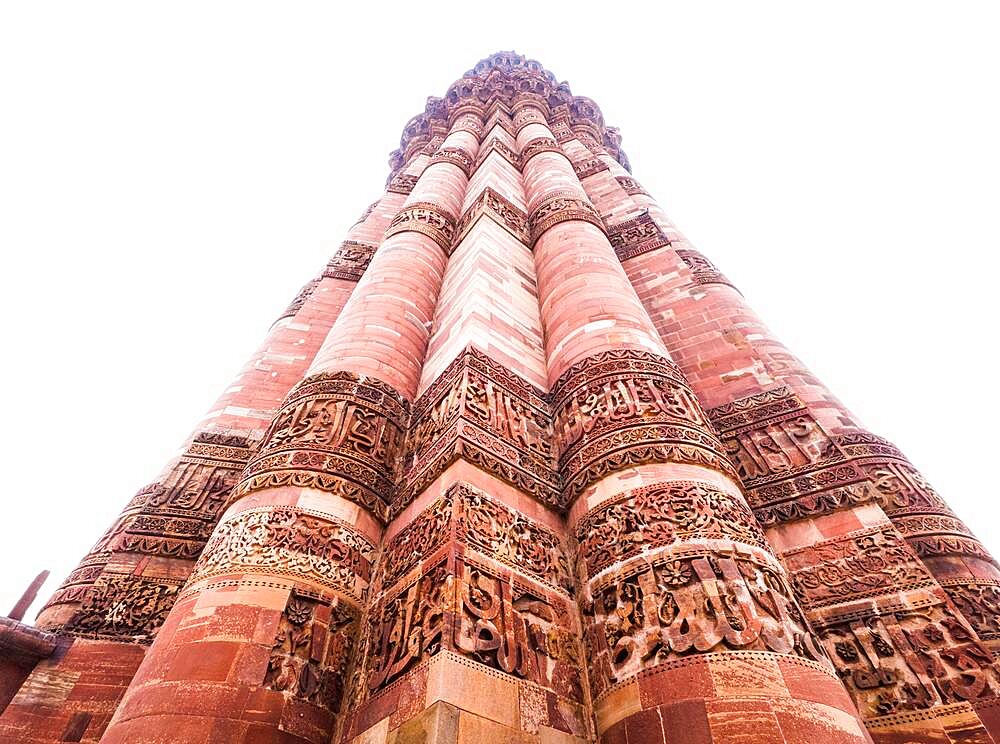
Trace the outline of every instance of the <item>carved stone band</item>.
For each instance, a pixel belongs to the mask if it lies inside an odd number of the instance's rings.
[[[520,153],[522,167],[536,155],[545,152],[554,152],[566,157],[558,142],[554,139],[545,137],[539,137],[530,141],[523,146]]]
[[[327,516],[301,509],[285,507],[263,507],[241,512],[226,519],[216,528],[192,574],[185,592],[198,583],[215,576],[248,573],[259,573],[288,577],[333,589],[360,604],[365,600],[375,553],[375,545],[350,525]]]
[[[474,158],[463,149],[454,147],[446,147],[440,149],[433,155],[428,163],[428,167],[435,164],[442,163],[448,163],[459,167],[467,177],[471,177],[474,166]]]
[[[399,456],[408,419],[409,405],[394,389],[377,379],[346,372],[333,372],[311,376],[298,385],[282,406],[265,435],[261,450],[244,471],[243,478],[233,493],[235,497],[263,488],[281,486],[310,487],[332,492],[368,508],[376,518],[386,519],[388,505],[393,497],[399,473]]]
[[[407,195],[411,193],[420,175],[413,175],[401,173],[392,177],[386,190],[393,193]]]
[[[408,574],[450,541],[457,541],[530,577],[570,595],[574,593],[574,583],[565,544],[554,531],[466,483],[456,483],[383,546],[373,588],[377,592],[388,592]]]
[[[337,252],[329,262],[323,274],[323,278],[334,278],[352,281],[359,281],[378,247],[377,245],[348,240],[340,245]]]
[[[616,179],[623,189],[628,195],[633,195],[640,194],[648,196],[648,194],[644,189],[639,182],[632,178],[624,176],[617,176]]]
[[[495,152],[499,154],[504,158],[516,169],[520,172],[522,167],[522,163],[521,156],[506,144],[497,138],[492,138],[480,148],[476,164],[477,169],[491,153]]]
[[[579,179],[582,180],[599,172],[609,169],[609,165],[603,160],[599,158],[594,158],[583,161],[572,163],[574,171]]]
[[[739,542],[769,552],[770,548],[752,513],[741,496],[725,492],[705,482],[689,481],[672,481],[667,483],[641,487],[604,502],[584,516],[575,527],[584,576],[592,578],[600,572],[640,554],[647,555],[660,548],[689,541],[722,540]]]
[[[662,553],[653,561],[640,561],[628,570],[612,572],[598,581],[591,582],[582,605],[592,692],[596,698],[617,684],[647,669],[691,654],[739,651],[760,651],[800,657],[830,668],[829,660],[812,637],[786,579],[776,567],[739,557],[723,557],[713,554],[675,556]]]
[[[512,234],[520,242],[527,244],[529,239],[527,228],[527,215],[508,200],[490,187],[485,187],[477,199],[466,211],[457,225],[455,241],[456,246],[460,243],[468,231],[481,215],[488,215]]]
[[[456,218],[432,202],[417,202],[404,207],[394,218],[385,233],[386,238],[408,231],[418,232],[429,237],[437,243],[446,254],[450,255],[456,228]]]
[[[393,508],[395,514],[427,486],[452,462],[460,457],[499,477],[547,504],[557,506],[559,490],[551,441],[552,433],[548,402],[542,392],[477,350],[469,348],[453,361],[437,380],[414,404],[404,461],[406,468],[406,488]]]
[[[585,199],[564,195],[558,195],[548,199],[540,204],[529,216],[530,247],[534,245],[544,232],[557,224],[568,221],[582,221],[589,222],[605,233],[605,226],[595,208]]]
[[[700,285],[713,284],[723,284],[737,289],[718,269],[715,265],[699,252],[688,249],[677,249],[676,253],[691,271],[695,283]]]
[[[608,227],[608,238],[620,260],[624,261],[662,247],[670,245],[670,241],[651,217],[647,211],[636,217]]]
[[[695,397],[677,367],[667,359],[647,352],[622,350],[598,353],[574,365],[563,374],[553,387],[554,432],[563,482],[562,504],[567,506],[592,483],[618,469],[651,462],[681,462],[701,465],[729,474],[735,474]]]

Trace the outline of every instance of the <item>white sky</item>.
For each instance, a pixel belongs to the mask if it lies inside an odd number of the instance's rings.
[[[602,107],[607,121],[621,128],[634,173],[696,244],[736,283],[775,331],[876,432],[896,442],[994,551],[1000,555],[993,434],[1000,415],[997,398],[1000,135],[998,14],[994,3],[688,3],[655,11],[626,3],[548,3],[436,6],[425,1],[394,9],[372,2],[359,11],[332,3],[8,3],[0,4],[0,311],[3,317],[0,549],[0,614],[7,611],[38,569],[51,568],[46,599],[139,487],[150,481],[259,342],[272,321],[327,258],[348,227],[380,193],[404,123],[478,60],[501,48],[531,55]]]

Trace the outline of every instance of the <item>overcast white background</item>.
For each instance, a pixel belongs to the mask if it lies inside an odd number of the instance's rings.
[[[383,190],[388,158],[406,121],[483,56],[508,48],[534,57],[602,107],[607,122],[620,127],[635,175],[695,242],[736,284],[782,339],[862,418],[868,428],[895,441],[998,555],[1000,548],[995,439],[998,422],[997,284],[1000,189],[999,24],[995,3],[692,3],[652,8],[618,2],[385,6],[381,3],[6,3],[0,4],[0,227],[1,409],[0,613],[6,612],[38,569],[54,572],[29,619],[140,486],[149,482],[235,373],[301,285],[317,272],[348,227]]]

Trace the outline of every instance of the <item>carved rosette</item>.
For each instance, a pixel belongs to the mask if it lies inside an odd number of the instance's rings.
[[[624,261],[662,247],[669,246],[670,241],[646,210],[637,217],[609,226],[607,231],[609,240],[620,260]]]
[[[679,462],[701,465],[729,474],[734,473],[721,444],[713,432],[700,406],[677,367],[667,359],[648,352],[623,350],[598,353],[570,367],[553,386],[552,395],[555,440],[559,454],[559,465],[563,480],[562,505],[567,506],[592,483],[617,470],[633,465],[654,462]]]
[[[728,556],[691,549],[680,552],[660,552],[655,558],[636,561],[591,582],[583,604],[589,679],[595,699],[617,684],[649,668],[690,655],[739,651],[757,651],[797,656],[815,664],[817,669],[831,670],[829,660],[813,638],[782,572],[768,561],[764,562],[754,558]]]
[[[350,240],[346,240],[340,245],[336,253],[328,263],[323,273],[323,278],[334,278],[357,282],[366,270],[378,246],[373,244]]]
[[[504,228],[521,243],[528,244],[529,240],[527,225],[527,215],[507,199],[490,187],[486,187],[475,201],[466,211],[457,225],[455,241],[456,247],[464,239],[478,219],[484,215],[488,216]]]
[[[399,474],[399,457],[409,414],[409,404],[394,389],[377,379],[340,371],[314,375],[303,380],[288,397],[266,433],[259,452],[247,467],[239,484],[233,491],[234,498],[264,488],[284,486],[315,488],[333,493],[363,506],[379,519],[386,519],[388,505],[393,499]]]
[[[445,147],[438,150],[431,158],[428,163],[428,166],[440,163],[448,163],[456,166],[463,171],[467,178],[471,177],[474,167],[475,160],[471,155],[461,148],[453,147]]]
[[[360,604],[365,600],[370,578],[376,546],[353,526],[330,516],[304,509],[284,506],[254,508],[228,517],[215,530],[192,574],[185,592],[192,591],[205,581],[214,577],[251,573],[284,576],[332,589]]]
[[[546,688],[578,709],[583,701],[581,682],[582,652],[571,592],[572,582],[567,555],[561,539],[551,530],[468,485],[456,484],[383,547],[376,587],[380,587],[368,613],[367,650],[359,675],[364,682],[360,697],[374,696],[433,655],[446,651],[461,656],[469,662]]]
[[[711,284],[723,284],[737,289],[718,269],[715,265],[699,252],[689,249],[677,249],[676,253],[691,271],[695,283],[700,285]]]
[[[263,687],[284,693],[301,701],[322,707],[335,714],[339,712],[346,686],[347,669],[354,645],[359,623],[358,610],[336,599],[330,602],[293,591],[281,616],[263,682]]]
[[[558,484],[551,441],[552,431],[548,402],[542,392],[471,346],[460,355],[414,404],[405,451],[406,487],[392,511],[398,513],[458,457],[469,461],[546,503],[558,504]]]
[[[456,230],[456,218],[433,202],[416,202],[403,207],[393,219],[385,233],[386,238],[408,231],[418,232],[429,237],[437,243],[446,254],[450,255]]]
[[[542,234],[557,224],[568,221],[584,221],[594,225],[604,232],[605,228],[604,224],[595,208],[586,199],[571,195],[556,195],[542,202],[529,216],[528,221],[530,237],[529,245],[533,247]]]

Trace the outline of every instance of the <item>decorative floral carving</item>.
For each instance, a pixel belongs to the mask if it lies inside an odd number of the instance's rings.
[[[472,227],[481,216],[487,215],[500,225],[509,231],[518,241],[527,244],[529,240],[527,228],[527,215],[508,200],[490,187],[485,187],[477,199],[466,211],[457,225],[455,243],[456,247],[462,241]]]
[[[617,573],[595,583],[583,606],[592,692],[596,697],[618,682],[648,668],[680,656],[731,650],[754,650],[790,654],[828,665],[825,654],[814,642],[805,621],[795,603],[790,587],[777,570],[748,560],[716,556],[673,558],[668,556],[652,564],[644,563],[638,570],[624,575]]]
[[[723,452],[722,445],[714,435],[695,397],[674,364],[667,359],[645,352],[626,350],[601,353],[587,358],[566,371],[555,384],[552,391],[555,439],[559,453],[560,470],[563,476],[563,504],[568,505],[592,482],[617,469],[646,462],[684,462],[698,464],[731,473],[732,469]]]
[[[627,195],[633,195],[640,194],[648,196],[647,192],[643,188],[636,180],[630,177],[622,176],[616,176],[616,179]]]
[[[385,233],[386,238],[407,231],[419,232],[434,240],[446,254],[450,254],[456,229],[456,218],[437,205],[431,202],[416,202],[406,206],[394,217]]]
[[[387,190],[392,193],[407,195],[411,193],[419,178],[419,174],[414,175],[403,173],[398,173],[391,178]]]
[[[599,172],[609,169],[609,165],[603,160],[599,158],[591,158],[586,160],[572,163],[573,168],[577,176],[581,181],[586,178]]]
[[[376,379],[347,372],[335,372],[310,376],[297,386],[283,404],[265,435],[260,451],[247,467],[233,495],[240,495],[265,487],[291,485],[317,488],[337,493],[368,508],[377,518],[385,518],[388,504],[393,497],[399,472],[399,456],[409,412],[408,403],[389,386]]]
[[[165,619],[173,604],[179,589],[177,585],[165,579],[155,579],[124,574],[104,573],[96,582],[78,610],[59,631],[67,634],[89,637],[113,639],[120,642],[149,643]]]
[[[933,580],[902,537],[889,525],[872,528],[833,540],[813,544],[808,547],[782,555],[782,560],[789,572],[796,595],[806,607],[816,607],[933,585]]]
[[[624,261],[662,247],[671,245],[670,241],[646,210],[641,215],[608,227],[608,238],[620,260]]]
[[[474,158],[463,149],[455,147],[445,147],[440,149],[433,155],[428,163],[428,167],[438,163],[448,163],[456,166],[461,169],[467,178],[471,177],[474,166]]]
[[[711,284],[723,284],[737,289],[719,270],[712,262],[699,252],[691,249],[677,249],[676,253],[691,271],[695,283],[700,285]]]
[[[830,652],[838,672],[862,715],[867,718],[996,696],[1000,691],[1000,680],[990,652],[977,640],[971,629],[946,605],[938,604],[881,615],[870,615],[831,622],[819,631],[822,642]]]
[[[432,559],[436,551],[451,541],[461,543],[511,567],[534,579],[569,594],[573,593],[573,580],[566,552],[559,537],[550,529],[465,483],[455,483],[443,496],[428,507],[383,547],[380,562],[379,589],[386,590],[423,561]]]
[[[359,281],[366,269],[378,246],[371,244],[350,240],[346,240],[340,245],[335,255],[331,259],[324,270],[323,277],[328,278],[344,279],[350,281]]]
[[[307,578],[338,590],[359,601],[364,599],[370,578],[375,546],[357,530],[342,522],[317,516],[301,509],[290,507],[263,507],[241,512],[225,520],[216,528],[191,576],[191,584],[215,575],[252,569],[258,572],[284,574]]]
[[[400,592],[387,597],[372,609],[371,618],[367,686],[371,692],[377,691],[423,660],[445,649],[505,673],[531,681],[577,702],[582,700],[579,665],[581,657],[579,642],[570,627],[567,605],[523,584],[500,576],[490,570],[461,559],[456,559],[454,573],[449,570],[450,561],[434,565]]]
[[[596,210],[587,200],[573,195],[557,195],[544,201],[531,212],[528,219],[530,238],[529,245],[533,246],[541,236],[545,232],[557,224],[567,221],[581,221],[588,222],[605,232],[604,224]]]
[[[602,504],[579,521],[575,531],[587,575],[592,577],[610,566],[678,541],[694,539],[726,539],[752,545],[769,550],[765,537],[757,526],[752,514],[740,496],[724,492],[706,483],[693,481],[673,481],[633,490]]]
[[[394,512],[403,507],[449,464],[461,456],[549,503],[556,503],[558,491],[551,440],[551,422],[548,403],[541,391],[470,346],[461,354],[414,404],[405,457],[407,490],[394,506]]]
[[[344,694],[347,668],[357,629],[358,611],[339,601],[329,605],[312,598],[292,592],[282,615],[263,682],[265,688],[283,692],[336,713]]]

